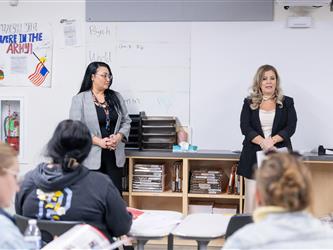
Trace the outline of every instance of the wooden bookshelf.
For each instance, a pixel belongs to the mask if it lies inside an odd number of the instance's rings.
[[[129,167],[129,185],[128,200],[129,206],[138,208],[139,209],[158,209],[173,210],[181,212],[187,216],[189,204],[193,201],[209,201],[216,202],[220,204],[229,204],[231,203],[236,204],[241,212],[243,211],[243,202],[244,198],[243,191],[243,182],[241,177],[240,190],[240,194],[229,194],[225,193],[217,194],[203,194],[189,193],[189,178],[191,170],[201,168],[212,169],[222,168],[229,177],[232,165],[237,164],[239,155],[230,153],[232,152],[222,151],[216,152],[214,151],[198,153],[174,153],[162,151],[149,151],[127,150],[127,155]],[[165,164],[166,184],[166,188],[164,192],[134,192],[132,187],[133,175],[133,168],[135,164]],[[170,185],[166,182],[170,181],[170,170],[175,162],[181,162],[182,168],[181,174],[182,176],[182,192],[172,192]]]
[[[229,174],[232,165],[237,163],[239,159],[239,154],[228,151],[200,151],[193,153],[175,153],[163,151],[150,151],[126,150],[129,167],[129,191],[123,194],[125,195],[129,205],[141,209],[166,209],[182,212],[185,216],[188,212],[188,205],[192,200],[209,201],[219,202],[219,204],[228,203],[238,204],[241,213],[243,209],[244,196],[243,191],[243,178],[241,178],[240,189],[240,195],[221,193],[223,194],[193,194],[188,192],[189,186],[189,174],[191,169],[203,167],[212,168],[218,166],[222,167]],[[161,193],[155,192],[132,192],[132,176],[134,164],[139,163],[165,163],[168,175],[168,170],[175,161],[182,161],[182,192],[173,192],[168,189]],[[305,162],[309,167],[312,174],[314,194],[314,204],[313,209],[314,215],[318,217],[326,215],[333,211],[333,202],[331,201],[333,186],[333,156],[320,156],[306,152],[303,156]]]

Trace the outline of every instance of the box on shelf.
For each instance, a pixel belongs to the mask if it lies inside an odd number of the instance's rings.
[[[213,213],[213,204],[215,203],[211,202],[207,201],[208,202],[202,201],[193,201],[189,204],[188,209],[188,214],[199,213],[206,213],[210,214]]]
[[[212,211],[213,214],[227,214],[232,215],[237,213],[237,208],[238,208],[236,204],[220,204],[214,203]]]

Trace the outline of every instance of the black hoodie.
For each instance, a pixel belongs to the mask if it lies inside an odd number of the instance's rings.
[[[71,172],[64,172],[60,166],[55,165],[52,167],[45,163],[41,163],[33,170],[27,173],[22,184],[19,192],[17,193],[15,205],[16,213],[28,217],[40,219],[70,221],[81,221],[94,226],[101,230],[109,239],[114,236],[120,236],[128,233],[132,223],[132,218],[126,209],[126,205],[112,181],[105,175],[98,172],[89,171],[86,167],[80,166]]]

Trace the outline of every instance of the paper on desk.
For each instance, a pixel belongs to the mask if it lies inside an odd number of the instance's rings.
[[[181,221],[182,217],[182,213],[172,211],[144,210],[144,213],[134,220],[130,231],[130,236],[146,236],[155,237],[153,236],[159,237],[168,235],[173,228]]]
[[[264,151],[262,150],[263,151],[258,151],[256,152],[257,158],[257,162],[258,168],[260,168],[263,161],[263,159],[264,161],[267,157]],[[283,148],[279,148],[275,151],[280,152],[288,152],[288,148],[286,147],[281,147]]]
[[[225,233],[229,222],[232,215],[214,214],[196,213],[198,214],[192,214],[187,216],[180,224],[177,228],[174,229],[172,233],[177,236],[193,238],[215,238],[223,236]]]

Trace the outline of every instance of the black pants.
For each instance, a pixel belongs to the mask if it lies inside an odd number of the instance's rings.
[[[117,168],[116,163],[115,153],[112,149],[111,151],[107,149],[102,149],[101,160],[101,166],[99,170],[101,172],[109,176],[112,181],[121,194],[122,194],[122,180],[123,168]]]

